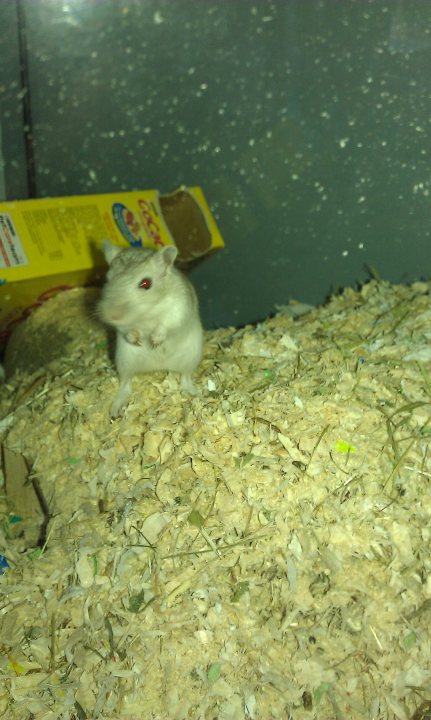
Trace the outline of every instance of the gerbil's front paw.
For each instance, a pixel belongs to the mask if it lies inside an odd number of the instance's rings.
[[[141,345],[142,343],[142,339],[140,334],[138,330],[130,330],[124,336],[127,342],[133,345]]]
[[[149,338],[151,346],[154,348],[158,348],[162,345],[166,338],[166,334],[161,332],[156,332],[152,334],[151,334],[150,338]]]

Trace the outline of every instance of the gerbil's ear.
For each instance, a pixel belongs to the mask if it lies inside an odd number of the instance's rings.
[[[178,253],[177,249],[173,246],[164,246],[158,253],[161,257],[165,270],[169,269],[173,264]]]
[[[102,251],[109,266],[115,257],[121,252],[122,248],[115,245],[109,240],[104,240],[102,244]]]

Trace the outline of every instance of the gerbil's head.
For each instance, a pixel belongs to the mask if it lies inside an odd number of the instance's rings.
[[[109,241],[105,241],[102,248],[109,267],[98,309],[102,320],[120,330],[129,328],[141,319],[145,313],[150,312],[159,306],[176,285],[177,272],[172,268],[177,254],[177,249],[172,246],[167,246],[158,251],[148,248],[121,248],[114,245]]]

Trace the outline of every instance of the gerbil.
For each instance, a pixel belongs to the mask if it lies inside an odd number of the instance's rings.
[[[105,240],[103,244],[103,251],[109,267],[98,308],[101,319],[117,330],[115,360],[120,382],[119,389],[111,408],[111,415],[116,418],[127,405],[131,392],[131,378],[137,374],[162,370],[180,372],[182,389],[193,392],[192,376],[202,358],[203,332],[195,290],[186,277],[173,266],[178,251],[172,246],[166,246],[160,250],[145,248],[120,248]]]

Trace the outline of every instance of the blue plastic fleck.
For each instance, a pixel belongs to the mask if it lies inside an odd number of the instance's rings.
[[[5,570],[6,569],[10,567],[5,556],[1,555],[0,556],[0,574],[3,574]]]

